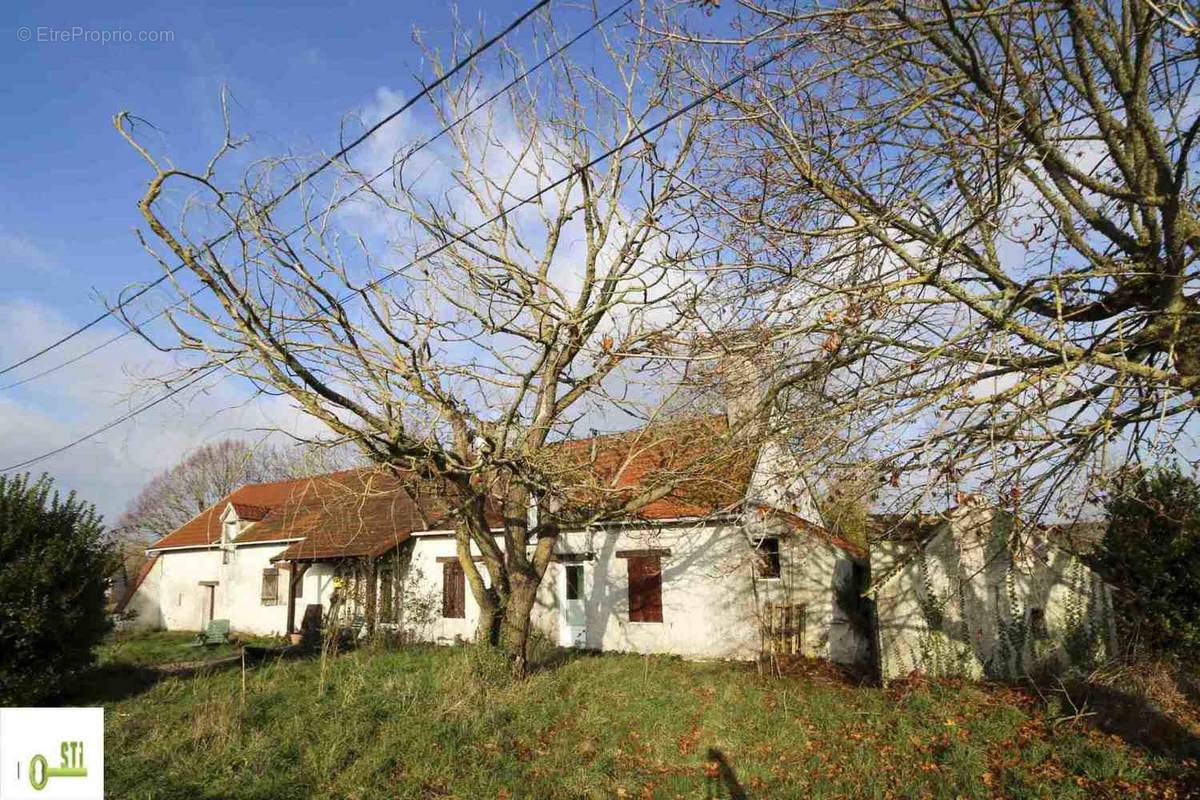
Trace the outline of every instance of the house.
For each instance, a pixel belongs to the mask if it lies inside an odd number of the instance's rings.
[[[532,620],[540,634],[563,646],[705,658],[753,659],[765,650],[823,657],[847,663],[862,661],[870,651],[870,640],[856,622],[867,573],[867,552],[823,529],[796,463],[782,444],[770,443],[758,450],[713,461],[704,471],[626,517],[594,523],[581,513],[579,524],[565,526],[539,592]],[[449,643],[473,638],[479,613],[456,555],[451,497],[446,489],[369,468],[303,479],[242,487],[147,549],[152,561],[125,608],[137,626],[194,631],[216,617],[229,619],[234,630],[263,634],[293,632],[307,614],[346,624],[393,629],[414,640]],[[693,425],[657,429],[651,444],[644,430],[561,443],[563,462],[591,472],[594,486],[613,492],[635,492],[650,476],[683,467],[711,439]],[[589,506],[589,491],[581,490],[556,502]]]
[[[795,459],[781,442],[770,442],[756,450],[716,459],[631,515],[594,522],[584,513],[562,529],[533,611],[534,630],[560,646],[705,658],[752,659],[764,653],[797,654],[874,667],[885,681],[910,673],[1018,678],[1038,670],[1088,663],[1113,651],[1112,590],[1087,566],[1084,549],[1097,538],[1086,526],[1024,527],[1008,512],[971,500],[940,516],[876,517],[870,552],[824,529]],[[296,480],[244,486],[151,546],[123,609],[131,626],[193,631],[215,618],[229,619],[235,630],[259,634],[294,633],[304,620],[364,630],[383,628],[417,641],[452,643],[474,638],[479,612],[456,553],[452,494],[443,486],[373,469],[360,469]],[[560,443],[561,464],[591,476],[568,484],[583,487],[557,499],[559,513],[594,506],[596,491],[635,492],[655,474],[685,469],[711,440],[691,424]],[[502,548],[499,512],[487,514]]]
[[[879,676],[885,681],[915,672],[943,676],[1018,678],[1075,665],[1083,668],[1113,652],[1115,633],[1111,588],[1086,564],[1086,548],[1096,542],[1095,525],[1044,527],[1025,525],[1008,512],[968,497],[963,504],[938,517],[876,518],[876,536],[871,545],[872,583],[868,593],[875,605]]]
[[[243,486],[147,548],[150,561],[123,610],[133,627],[197,631],[213,619],[229,619],[236,630],[262,634],[280,634],[297,629],[296,611],[310,605],[328,605],[337,588],[349,580],[365,563],[390,564],[397,549],[434,509],[428,501],[418,503],[396,478],[366,468],[301,479]]]

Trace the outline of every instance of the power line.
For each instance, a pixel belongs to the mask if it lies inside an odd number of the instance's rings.
[[[312,170],[298,178],[283,192],[267,204],[263,210],[268,212],[306,183],[319,175],[385,125],[425,97],[518,27],[527,19],[541,9],[549,5],[550,0],[538,0],[504,29],[478,46],[446,72],[390,114],[379,121]],[[128,303],[139,298],[185,266],[182,262],[122,300],[116,306],[39,350],[0,370],[0,376],[45,354],[78,336],[98,324]],[[235,234],[236,227],[206,244],[205,248],[215,247]]]
[[[345,297],[342,301],[358,295],[380,284],[412,266],[437,254],[530,203],[634,143],[643,141],[681,116],[693,110],[719,94],[738,84],[748,76],[765,68],[798,46],[802,40],[796,40],[773,54],[764,58],[718,86],[668,115],[660,121],[615,145],[581,166],[570,171],[558,179],[512,205],[503,209],[492,217],[457,235],[428,252],[417,256],[406,264],[365,285],[359,290]]]
[[[731,78],[668,115],[662,120],[617,144],[585,164],[570,171],[559,179],[498,213],[489,219],[455,236],[426,253],[417,256],[407,264],[365,285],[362,289],[347,295],[340,302],[353,298],[391,278],[408,268],[437,254],[519,209],[632,144],[642,141],[678,118],[738,84],[749,76],[762,70],[799,46],[803,41],[798,39],[740,72]],[[193,378],[100,428],[56,449],[4,468],[0,472],[4,472],[25,467],[69,449],[140,414],[188,388],[217,370],[227,362],[215,364],[199,373]]]
[[[126,328],[119,333],[67,360],[34,374],[12,382],[0,387],[0,391],[5,391],[16,388],[52,374],[76,363],[134,333],[136,329],[146,325],[163,316],[173,308],[180,307],[189,300],[202,292],[205,287],[200,287],[185,298],[155,313],[133,327]]]
[[[68,450],[101,434],[156,406],[198,382],[219,369],[224,364],[214,364],[187,381],[98,428],[64,445],[37,456],[7,467],[0,471],[5,472],[25,467]]]
[[[625,0],[529,68],[509,81],[496,91],[408,151],[404,158],[412,157],[537,71],[608,21],[635,0]],[[12,389],[57,372],[134,333],[131,327],[74,357],[35,374],[0,387],[0,392]],[[283,235],[284,241],[304,229],[318,218],[338,208],[394,170],[394,162],[353,189],[317,214],[307,218]],[[20,362],[0,371],[2,374],[33,359],[91,327],[138,297],[140,293],[123,301],[114,308],[58,342]],[[149,324],[175,309],[182,308],[188,300],[200,293],[201,289],[155,313],[141,322],[138,327]],[[167,274],[172,274],[182,268],[181,263]],[[154,283],[159,283],[168,276],[164,276]]]

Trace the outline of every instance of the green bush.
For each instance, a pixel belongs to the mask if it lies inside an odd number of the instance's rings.
[[[104,606],[107,578],[117,566],[113,547],[104,540],[101,520],[91,505],[77,500],[73,492],[62,500],[47,475],[33,482],[28,475],[0,477],[0,704],[34,704],[47,700],[93,661],[93,649],[110,627]]]
[[[1135,636],[1141,648],[1160,654],[1200,655],[1200,484],[1173,468],[1141,469],[1123,471],[1114,482],[1106,502],[1108,526],[1095,566],[1118,590],[1114,594],[1117,616],[1126,636]]]

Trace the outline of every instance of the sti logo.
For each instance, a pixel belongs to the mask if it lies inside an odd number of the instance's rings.
[[[103,708],[0,708],[0,800],[90,800],[104,797]]]
[[[57,767],[48,767],[46,758],[42,755],[35,755],[30,761],[28,776],[31,786],[36,790],[40,791],[45,788],[50,778],[86,778],[88,773],[84,763],[84,743],[80,741],[63,741],[60,748],[61,756],[61,764]]]

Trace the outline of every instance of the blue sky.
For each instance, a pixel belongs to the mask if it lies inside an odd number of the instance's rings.
[[[406,96],[430,73],[411,37],[415,26],[433,48],[449,46],[452,13],[441,3],[401,4],[356,2],[333,4],[230,3],[139,5],[58,2],[5,7],[0,50],[7,140],[0,156],[0,327],[0,364],[7,365],[40,344],[95,316],[122,288],[161,274],[131,233],[141,222],[136,206],[149,176],[146,166],[117,135],[110,122],[115,113],[126,110],[155,124],[158,147],[182,166],[202,165],[221,139],[220,90],[228,86],[236,129],[254,137],[248,154],[332,151],[347,115],[379,104],[381,97]],[[92,442],[37,465],[96,503],[111,520],[145,479],[176,460],[182,450],[229,433],[254,437],[260,427],[306,425],[280,401],[239,408],[240,388],[223,384],[208,394],[161,407]],[[25,386],[0,392],[0,467],[39,453],[89,431],[126,410],[139,377],[152,373],[162,358],[143,343],[129,338],[82,363]],[[514,18],[528,4],[463,2],[458,17],[493,33]],[[111,320],[52,355],[0,378],[0,386],[60,362],[120,330]],[[74,28],[90,39],[110,30],[137,38],[146,30],[169,40],[150,43],[71,40]],[[588,24],[586,10],[556,9],[559,24],[570,33]],[[596,43],[585,40],[571,54],[584,61],[595,53]],[[519,35],[510,41],[518,48],[528,40]]]

